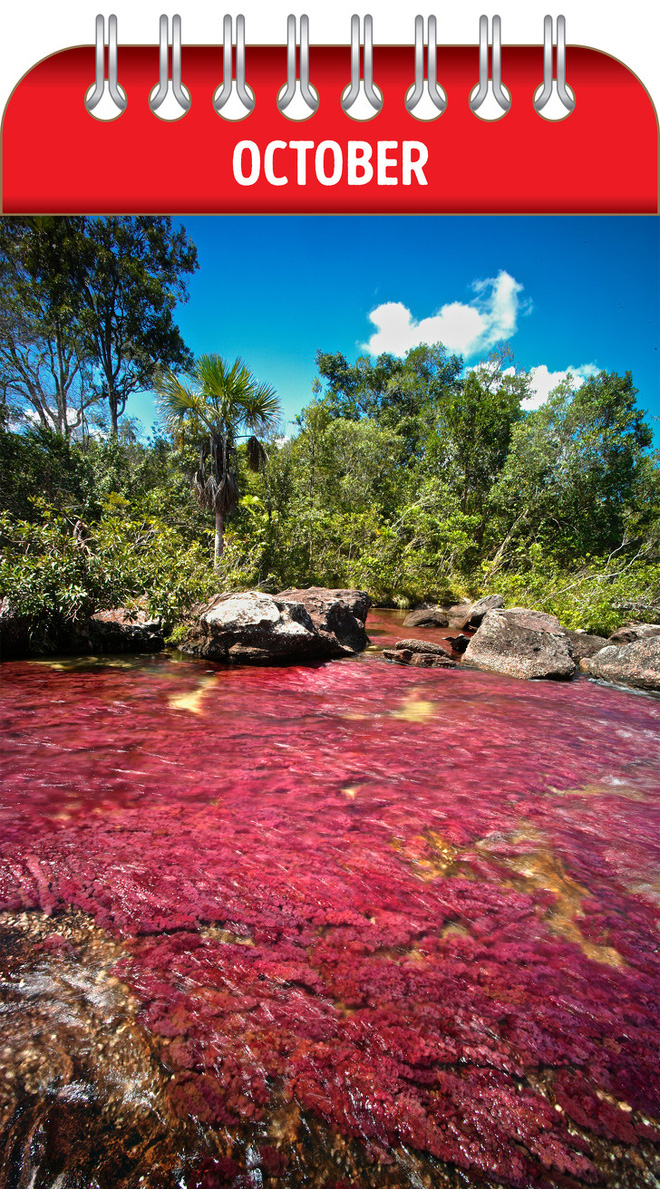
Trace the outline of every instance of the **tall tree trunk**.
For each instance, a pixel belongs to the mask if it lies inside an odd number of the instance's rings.
[[[224,531],[223,516],[221,512],[216,511],[215,516],[215,530],[214,553],[214,568],[218,567],[220,559],[222,556],[224,546],[223,531]]]
[[[118,412],[116,394],[110,389],[108,393],[108,399],[111,424],[111,437],[117,440],[118,434]]]

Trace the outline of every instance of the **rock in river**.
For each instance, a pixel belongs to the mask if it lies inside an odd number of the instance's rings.
[[[607,645],[608,642],[606,638],[581,631],[565,630],[569,640],[573,657],[577,661],[591,657]]]
[[[499,595],[487,595],[473,604],[469,602],[463,602],[449,606],[441,606],[422,608],[412,611],[404,620],[404,626],[415,627],[438,627],[451,626],[458,629],[478,627],[487,613],[491,610],[500,608],[504,606],[504,599]]]
[[[504,607],[504,600],[502,596],[496,594],[485,596],[474,603],[470,609],[463,627],[477,628],[482,622],[485,616],[489,611],[499,609]]]
[[[162,623],[160,619],[149,617],[148,613],[140,609],[132,611],[123,607],[111,610],[98,612],[90,618],[88,625],[88,635],[92,651],[111,653],[134,652],[155,652],[164,649],[164,636]]]
[[[631,643],[637,640],[651,638],[660,635],[660,626],[656,625],[635,623],[622,626],[615,631],[605,643],[606,644],[620,646]]]
[[[368,642],[364,624],[370,601],[365,592],[312,588],[305,590],[283,592],[272,596],[259,591],[218,595],[196,610],[194,622],[180,647],[183,651],[212,659],[237,663],[272,663],[301,659],[324,659],[354,654],[364,648]]]
[[[344,652],[360,652],[370,643],[365,630],[365,623],[371,600],[365,592],[354,589],[332,589],[317,587],[310,587],[301,589],[288,589],[278,594],[275,598],[300,604],[305,608],[317,632],[332,648],[338,640]]]
[[[464,656],[465,664],[484,670],[524,679],[550,678],[555,679],[571,679],[576,667],[572,654],[569,638],[556,617],[545,613],[521,608],[513,608],[508,610],[495,610],[488,612],[469,644]]]
[[[403,626],[412,627],[446,627],[449,622],[447,612],[444,608],[438,607],[431,607],[429,608],[420,608],[409,613],[403,621]]]
[[[428,667],[457,668],[456,664],[441,645],[427,641],[411,639],[406,639],[396,642],[394,649],[383,649],[383,657],[388,661],[415,666]]]
[[[638,639],[619,647],[612,645],[605,647],[588,661],[584,666],[589,676],[610,682],[648,691],[660,691],[660,634],[653,637]]]

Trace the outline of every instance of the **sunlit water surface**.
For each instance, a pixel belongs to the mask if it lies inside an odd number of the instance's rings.
[[[21,1009],[23,1020],[50,1019],[51,1056],[34,1039],[47,1027],[32,1023],[32,1083],[10,1047],[4,1050],[5,1186],[76,1186],[360,1186],[657,1184],[658,1055],[660,700],[586,682],[523,682],[465,670],[418,670],[385,663],[379,649],[403,635],[439,640],[450,632],[401,629],[403,613],[375,612],[367,623],[374,645],[360,658],[310,666],[233,669],[176,655],[6,663],[2,668],[5,741],[0,893],[10,937],[5,978],[8,1012]],[[92,1126],[99,1153],[83,1158],[77,1129]],[[88,1104],[70,1123],[73,1084]],[[135,1134],[130,1143],[118,1141],[129,1117]],[[48,1118],[58,1111],[59,1141]]]

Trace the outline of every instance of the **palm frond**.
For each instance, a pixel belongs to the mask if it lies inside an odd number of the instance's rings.
[[[156,377],[154,384],[156,395],[156,403],[162,418],[169,430],[174,431],[181,428],[182,424],[188,422],[193,429],[196,421],[206,424],[204,401],[198,389],[194,385],[194,376],[188,376],[184,379],[179,377],[169,370],[163,370]]]
[[[275,389],[270,385],[254,381],[242,403],[244,410],[243,420],[247,428],[259,433],[269,433],[276,429],[281,416],[281,405]]]

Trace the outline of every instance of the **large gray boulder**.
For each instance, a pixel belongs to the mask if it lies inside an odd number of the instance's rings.
[[[476,601],[472,606],[463,627],[474,628],[479,627],[487,613],[492,610],[500,609],[504,607],[504,600],[501,595],[493,594],[484,597]]]
[[[279,593],[275,598],[302,605],[308,613],[317,632],[333,649],[338,641],[344,652],[360,652],[370,643],[364,627],[371,600],[366,592],[354,589],[333,589],[317,587],[297,589],[288,589]]]
[[[566,634],[569,640],[572,654],[575,660],[579,661],[585,658],[590,658],[607,645],[608,642],[606,638],[585,632],[566,630]]]
[[[600,651],[587,662],[582,662],[590,677],[643,690],[660,692],[660,634],[656,636],[638,639],[622,646],[610,645]]]
[[[310,588],[305,591],[288,591],[273,596],[256,591],[214,596],[209,603],[197,608],[188,634],[180,645],[182,651],[211,659],[236,663],[276,663],[291,660],[310,660],[353,655],[368,644],[364,623],[370,600],[364,592],[327,590],[323,588]]]
[[[518,678],[567,680],[572,677],[576,668],[568,637],[557,618],[551,615],[523,608],[514,608],[507,610],[494,610],[487,613],[464,653],[464,664],[483,670]]]

